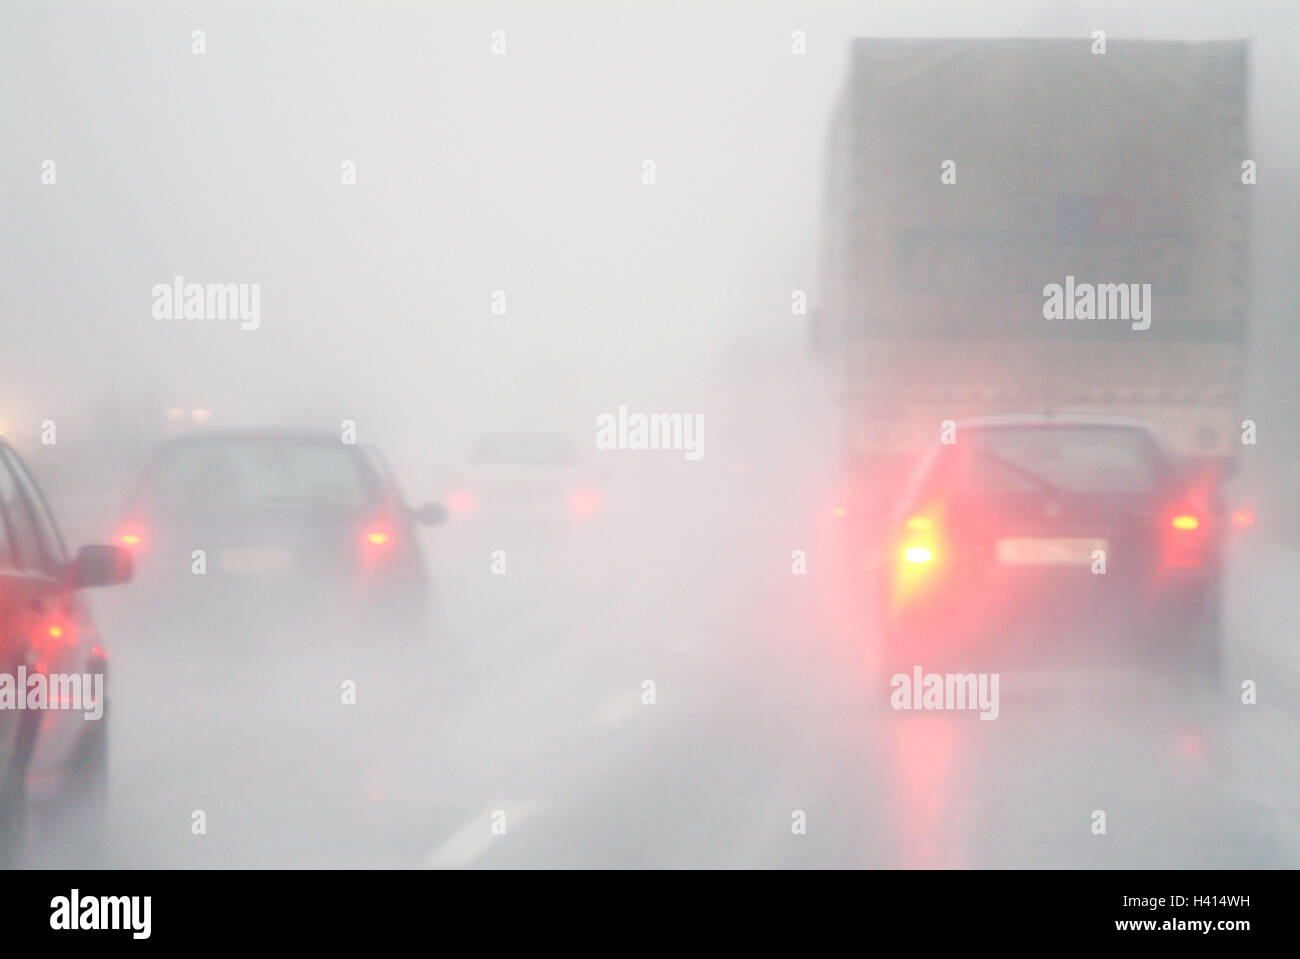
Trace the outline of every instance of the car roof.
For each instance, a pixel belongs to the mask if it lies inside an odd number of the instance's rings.
[[[374,480],[381,490],[393,490],[392,473],[376,448],[368,444],[342,444],[339,433],[327,430],[298,428],[227,428],[215,430],[205,429],[169,437],[161,441],[151,454],[150,463],[155,464],[161,461],[169,450],[198,449],[230,443],[263,442],[270,443],[296,443],[342,447],[348,454],[358,458],[363,467],[363,472]],[[145,481],[143,476],[131,499],[141,496]],[[145,466],[146,475],[153,466]]]
[[[297,429],[224,429],[196,431],[168,438],[162,441],[161,446],[217,444],[223,443],[253,441],[335,444],[342,445],[339,433],[325,430]]]
[[[1056,426],[1072,427],[1108,427],[1124,429],[1135,429],[1154,434],[1155,430],[1153,424],[1146,420],[1135,417],[1112,414],[1081,412],[1044,412],[1028,414],[1005,414],[974,417],[955,421],[958,429],[975,429],[1009,427]]]
[[[519,439],[528,440],[536,438],[557,439],[568,441],[572,440],[571,434],[557,429],[505,429],[501,430],[491,430],[477,434],[473,439],[479,441],[486,439]]]

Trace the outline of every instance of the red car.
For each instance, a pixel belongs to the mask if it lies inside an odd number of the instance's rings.
[[[876,573],[880,636],[886,661],[897,666],[965,667],[977,661],[999,665],[1015,654],[1055,656],[1074,644],[1103,657],[1150,651],[1215,675],[1219,660],[1218,593],[1224,513],[1217,496],[1174,466],[1144,422],[1114,417],[1047,415],[988,418],[958,422],[953,444],[937,444],[922,457],[887,524]]]
[[[21,859],[28,805],[39,801],[49,813],[64,813],[62,841],[95,843],[102,818],[106,787],[108,733],[105,690],[108,658],[79,590],[124,582],[132,576],[130,553],[115,546],[85,546],[70,560],[49,507],[22,461],[9,445],[0,440],[0,864],[12,865]]]

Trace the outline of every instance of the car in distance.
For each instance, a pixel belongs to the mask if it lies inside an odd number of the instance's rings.
[[[466,522],[485,521],[589,523],[597,519],[604,509],[603,484],[573,438],[563,432],[544,430],[509,430],[479,434],[472,442],[464,465],[447,471],[441,480],[447,488],[446,502],[451,512]]]
[[[303,623],[312,613],[331,621],[340,614],[356,617],[362,628],[377,630],[422,625],[429,601],[429,578],[415,525],[440,523],[445,513],[437,503],[408,508],[391,468],[374,447],[343,443],[336,433],[293,430],[226,430],[189,434],[164,441],[150,459],[128,500],[115,542],[132,552],[142,585],[152,592],[144,601],[176,602],[182,610],[216,609],[222,621],[244,613],[256,623]]]

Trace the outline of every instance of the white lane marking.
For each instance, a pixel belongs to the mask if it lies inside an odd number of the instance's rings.
[[[539,808],[539,804],[529,801],[494,803],[479,811],[456,832],[426,856],[421,863],[422,868],[456,868],[468,865],[481,855],[496,841],[507,838],[526,819]],[[495,814],[499,810],[504,812],[506,833],[500,835],[492,831]]]
[[[598,710],[589,717],[589,722],[599,724],[612,724],[621,722],[629,718],[642,708],[640,688],[621,690],[603,704]]]

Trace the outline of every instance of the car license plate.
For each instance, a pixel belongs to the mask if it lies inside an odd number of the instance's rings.
[[[241,575],[284,572],[292,566],[292,557],[289,550],[278,548],[229,548],[221,550],[219,557],[220,568],[227,573]]]
[[[1107,549],[1107,540],[1098,538],[1016,538],[998,540],[996,546],[998,562],[1005,565],[1086,565],[1092,562],[1094,551]]]

